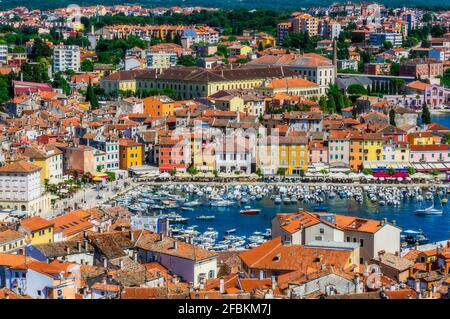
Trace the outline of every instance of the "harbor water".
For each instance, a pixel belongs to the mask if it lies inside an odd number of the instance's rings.
[[[351,198],[343,198],[337,197],[333,199],[326,199],[323,206],[326,207],[328,212],[366,218],[383,220],[382,219],[386,218],[390,221],[395,220],[398,226],[404,230],[408,229],[417,230],[421,229],[427,234],[430,241],[437,241],[449,238],[450,233],[450,203],[443,206],[444,214],[437,216],[423,216],[414,214],[415,210],[426,207],[431,205],[431,201],[418,202],[413,199],[407,199],[403,201],[397,206],[382,206],[377,203],[373,203],[366,198],[360,204]],[[306,203],[302,202],[287,204],[283,203],[276,205],[269,197],[244,204],[262,211],[257,215],[243,215],[239,212],[245,207],[236,205],[225,207],[211,207],[206,204],[201,206],[195,207],[194,211],[178,211],[182,216],[189,218],[187,225],[198,225],[199,231],[205,231],[209,226],[219,232],[219,237],[224,235],[224,230],[236,229],[236,234],[240,236],[249,236],[256,231],[263,231],[267,228],[271,228],[271,221],[274,216],[279,213],[290,213],[295,212],[302,208],[311,212],[319,205],[316,203]],[[214,215],[215,219],[211,221],[197,220],[194,218],[200,215]],[[434,202],[439,203],[437,195]]]

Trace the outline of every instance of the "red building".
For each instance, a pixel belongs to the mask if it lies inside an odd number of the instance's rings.
[[[188,142],[182,137],[173,137],[169,136],[167,137],[160,137],[157,149],[159,158],[159,165],[160,171],[169,171],[173,170],[185,172],[191,161],[190,154],[190,146]]]
[[[52,144],[57,142],[57,135],[50,135],[44,134],[37,137],[36,140],[37,141],[42,144]]]
[[[40,91],[43,92],[52,92],[53,90],[51,85],[46,83],[29,82],[21,81],[12,81],[14,92],[14,96],[19,96],[28,94]]]

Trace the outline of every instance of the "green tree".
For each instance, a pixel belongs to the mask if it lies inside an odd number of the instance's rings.
[[[388,169],[387,167],[386,173],[389,175],[394,175],[395,173],[396,172],[394,168],[390,167]]]
[[[4,75],[0,75],[0,103],[3,103],[9,100],[10,98],[10,87],[11,83],[8,77]]]
[[[389,119],[390,125],[396,126],[395,117],[395,111],[392,107],[389,112]]]
[[[196,66],[197,64],[197,60],[191,55],[183,55],[178,59],[177,63],[178,65],[182,65],[188,67]]]
[[[35,38],[34,41],[31,53],[30,55],[32,59],[36,60],[40,57],[51,57],[52,53],[53,53],[51,48],[45,43],[43,42],[42,38]]]
[[[422,110],[421,121],[422,119],[422,124],[430,124],[431,122],[431,115],[427,104],[425,103],[423,103]]]
[[[93,72],[94,68],[94,64],[91,60],[87,59],[85,59],[80,63],[80,67],[82,72]]]
[[[374,93],[381,93],[380,83],[377,79],[375,82],[375,88]]]
[[[359,84],[352,84],[348,86],[347,91],[348,94],[363,95],[367,95],[368,93],[367,89],[363,86]]]
[[[327,103],[327,110],[330,114],[335,113],[336,113],[336,105],[335,100],[333,96],[334,95],[329,94],[328,96]]]
[[[442,139],[442,143],[445,144],[450,144],[450,132],[449,132],[445,134]]]
[[[385,50],[389,50],[389,49],[393,48],[393,45],[391,41],[385,41],[383,44],[383,46]]]
[[[85,100],[89,102],[91,106],[91,109],[94,110],[99,108],[99,105],[97,97],[94,91],[93,87],[91,83],[89,83],[87,88],[86,93]]]
[[[258,51],[264,51],[264,46],[262,41],[259,41],[258,46]]]
[[[188,174],[192,175],[193,176],[198,174],[198,170],[197,168],[193,166],[189,166],[187,170]]]
[[[327,106],[327,98],[325,96],[321,96],[319,100],[319,104],[322,110],[325,111],[326,111],[328,107]]]
[[[59,72],[54,74],[54,78],[52,84],[53,87],[60,88],[64,93],[64,94],[68,95],[71,93],[71,89],[69,84],[61,72]]]

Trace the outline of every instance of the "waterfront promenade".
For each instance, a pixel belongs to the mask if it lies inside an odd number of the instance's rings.
[[[58,200],[55,204],[55,208],[42,216],[46,218],[51,218],[63,214],[69,210],[80,209],[87,209],[99,206],[108,202],[115,197],[127,192],[137,186],[139,184],[131,178],[124,178],[113,182],[107,183],[101,188],[97,189],[96,185],[87,186],[73,194],[71,197]]]

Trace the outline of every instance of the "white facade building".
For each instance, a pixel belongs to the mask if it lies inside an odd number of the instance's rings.
[[[6,65],[8,60],[8,46],[5,44],[0,44],[0,64]]]
[[[176,53],[176,52],[154,51],[147,51],[146,62],[147,60],[147,68],[152,69],[160,69],[158,70],[166,69],[177,66],[178,57]]]
[[[41,168],[32,164],[22,161],[8,164],[0,168],[0,201],[6,200],[19,201],[26,201],[26,202],[34,200],[40,197],[42,193],[40,174]]]
[[[47,212],[50,208],[51,205],[50,194],[43,194],[41,183],[41,168],[25,161],[19,161],[17,162],[9,163],[1,167],[0,168],[0,209],[4,208],[25,211],[31,214]]]
[[[53,68],[54,72],[63,72],[68,70],[72,70],[75,72],[80,72],[80,50],[79,46],[73,45],[59,45],[54,47],[53,54]]]

